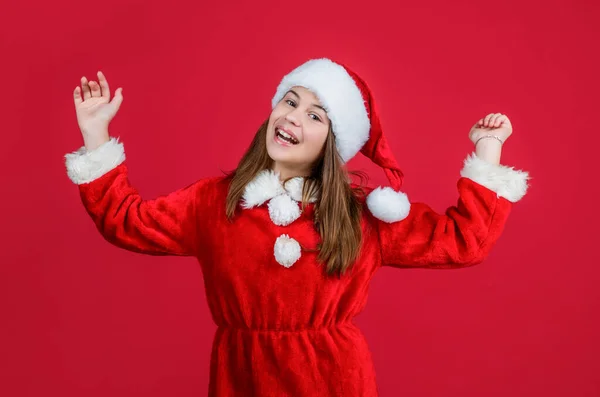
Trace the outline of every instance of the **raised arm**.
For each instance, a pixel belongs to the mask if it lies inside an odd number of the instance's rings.
[[[470,133],[471,138],[476,144],[476,151],[466,157],[457,184],[459,196],[456,204],[447,208],[443,214],[439,214],[426,204],[417,202],[410,203],[410,211],[405,219],[392,223],[377,221],[382,260],[382,265],[402,267],[453,268],[470,266],[483,261],[501,235],[513,204],[518,201],[527,193],[529,174],[525,172],[499,164],[501,147],[512,131],[508,119],[499,114],[495,117],[488,117],[479,121]],[[488,127],[488,121],[496,138],[482,139],[489,135],[482,126]],[[508,124],[508,132],[493,127]]]
[[[214,178],[201,180],[168,195],[151,200],[143,200],[135,189],[129,184],[123,144],[114,138],[109,138],[108,124],[115,115],[122,101],[122,95],[119,88],[113,101],[109,102],[110,93],[107,81],[99,71],[99,84],[82,79],[83,91],[83,99],[78,86],[74,92],[77,116],[85,145],[77,151],[66,155],[66,165],[68,176],[78,187],[83,204],[103,237],[112,244],[132,251],[156,255],[196,255],[198,249],[197,228],[201,218],[197,208],[200,199],[206,208]]]
[[[213,178],[204,179],[164,196],[149,200],[142,199],[137,190],[129,183],[124,153],[123,144],[113,138],[108,142],[88,153],[85,148],[66,155],[67,172],[71,180],[78,185],[81,198],[85,208],[103,237],[112,244],[131,251],[155,255],[171,255],[196,256],[200,247],[197,235],[197,229],[202,217],[197,209],[198,203],[202,202],[204,214],[212,193]]]

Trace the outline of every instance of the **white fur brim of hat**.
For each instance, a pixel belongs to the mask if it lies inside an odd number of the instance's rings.
[[[336,147],[343,161],[346,162],[356,155],[369,138],[370,122],[361,92],[351,76],[344,67],[326,58],[322,58],[308,61],[293,70],[282,79],[272,100],[272,108],[276,106],[293,86],[301,86],[313,92],[319,99],[326,111],[336,138]]]

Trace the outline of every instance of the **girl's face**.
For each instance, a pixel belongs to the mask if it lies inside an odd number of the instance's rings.
[[[312,164],[319,158],[328,134],[330,122],[324,109],[316,96],[306,88],[298,86],[293,86],[273,110],[269,119],[266,135],[266,143],[268,154],[274,162],[273,170],[280,172],[282,179],[293,176],[304,176],[309,175]]]

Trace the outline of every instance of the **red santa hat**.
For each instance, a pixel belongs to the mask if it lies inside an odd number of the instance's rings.
[[[344,65],[325,58],[308,60],[290,72],[282,79],[272,100],[273,109],[293,86],[301,86],[311,91],[316,95],[327,112],[336,141],[336,147],[343,161],[347,162],[356,155],[359,151],[384,170],[392,187],[378,187],[367,196],[367,206],[374,216],[383,221],[390,223],[407,218],[410,208],[410,203],[406,194],[400,191],[403,179],[403,175],[386,141],[371,92],[365,81]]]

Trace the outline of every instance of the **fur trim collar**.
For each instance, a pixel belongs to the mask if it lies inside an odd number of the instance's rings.
[[[268,169],[260,172],[251,182],[246,185],[242,198],[242,208],[247,209],[259,206],[268,201],[268,209],[270,218],[277,226],[287,226],[300,217],[301,211],[298,202],[301,202],[304,183],[304,178],[297,177],[287,181],[285,185],[280,181],[280,174]],[[273,250],[275,259],[279,264],[287,268],[291,267],[301,256],[301,247],[295,239],[286,234],[282,234],[276,239]],[[314,195],[308,199],[311,203],[317,201],[318,195]]]
[[[246,209],[252,208],[261,205],[267,201],[277,196],[285,194],[295,201],[300,202],[302,198],[302,191],[304,183],[304,178],[300,177],[296,177],[290,180],[283,187],[279,173],[269,169],[267,169],[258,173],[256,177],[251,182],[246,185],[242,198],[242,207]],[[309,199],[309,202],[315,202],[318,196],[315,195]]]
[[[304,178],[298,177],[288,180],[284,186],[280,179],[280,175],[272,170],[268,169],[260,172],[251,182],[246,185],[242,198],[242,207],[247,209],[259,206],[268,201],[268,209],[271,220],[277,225],[282,226],[287,226],[301,216],[301,210],[298,203],[302,201],[302,191],[304,184]],[[309,198],[309,202],[315,202],[317,198],[317,194]]]

